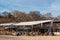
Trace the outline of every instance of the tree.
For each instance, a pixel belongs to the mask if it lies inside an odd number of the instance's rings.
[[[31,11],[29,14],[29,18],[30,16],[31,20],[35,21],[33,20],[41,20],[41,16],[42,16],[39,11]]]
[[[45,19],[53,19],[53,18],[51,13],[48,13],[44,14]]]
[[[60,15],[56,17],[59,21],[60,19]]]
[[[27,21],[27,14],[25,12],[15,11],[14,10],[13,14],[16,19],[17,22],[23,21]]]
[[[9,12],[5,11],[3,13],[2,11],[2,16],[5,17],[7,17]]]
[[[12,18],[13,15],[10,13],[8,14],[8,18]]]

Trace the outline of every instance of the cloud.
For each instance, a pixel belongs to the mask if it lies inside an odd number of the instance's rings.
[[[60,0],[55,0],[55,3],[54,1],[50,7],[51,10],[56,10],[54,11],[60,10]]]
[[[40,10],[44,8],[48,5],[49,1],[47,0],[43,1],[45,0],[0,0],[0,8],[3,8],[0,10],[20,10],[25,11],[25,10],[27,11],[30,10],[28,11],[32,10],[30,11],[35,10]]]
[[[49,12],[53,13],[52,14],[56,13],[54,14],[58,13],[60,13],[60,0],[0,0],[0,12],[1,10],[5,10],[9,11],[10,9],[10,11],[14,10],[25,11],[25,12],[32,11],[36,10],[39,11],[44,14],[44,13]],[[59,14],[57,14],[57,15],[58,15]]]
[[[60,15],[60,0],[57,0],[53,1],[49,7],[45,10],[42,11],[42,13],[47,13],[48,12],[53,13],[51,14],[55,17],[59,15]]]

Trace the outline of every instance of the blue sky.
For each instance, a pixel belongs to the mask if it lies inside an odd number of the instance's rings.
[[[56,16],[60,15],[60,0],[0,0],[0,11],[6,11],[4,10],[8,11],[12,11],[17,10],[25,12],[34,11],[40,11],[42,15],[43,14],[46,14],[44,13],[50,12],[54,15],[52,16]]]

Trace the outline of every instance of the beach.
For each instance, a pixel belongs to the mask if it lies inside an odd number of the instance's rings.
[[[17,36],[5,35],[0,35],[0,40],[60,40],[60,36]]]

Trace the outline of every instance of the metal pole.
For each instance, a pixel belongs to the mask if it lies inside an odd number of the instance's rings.
[[[32,26],[32,36],[33,34],[33,24]]]
[[[24,30],[23,34],[24,33],[25,36],[26,34],[25,28],[26,29],[25,25],[23,25]]]
[[[50,32],[49,34],[52,35],[52,32],[51,27],[53,27],[53,21],[51,21]]]
[[[43,24],[41,22],[41,27],[43,27]]]
[[[32,27],[33,29],[33,24]]]

